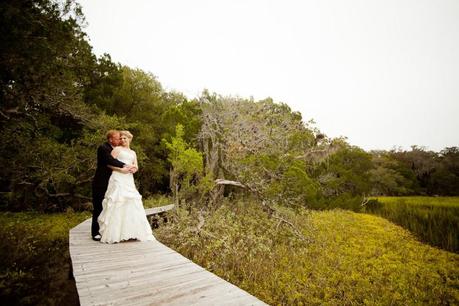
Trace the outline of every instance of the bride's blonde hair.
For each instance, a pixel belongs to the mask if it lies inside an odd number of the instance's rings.
[[[126,131],[122,131],[121,130],[120,135],[123,135],[126,136],[131,142],[133,138],[133,136],[129,131],[125,130]]]

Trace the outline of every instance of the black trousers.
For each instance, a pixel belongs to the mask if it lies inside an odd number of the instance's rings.
[[[97,219],[102,211],[102,202],[104,198],[106,190],[105,188],[104,190],[98,189],[93,189],[92,195],[93,199],[93,213],[92,218],[91,233],[92,237],[93,237],[99,234],[99,224]]]

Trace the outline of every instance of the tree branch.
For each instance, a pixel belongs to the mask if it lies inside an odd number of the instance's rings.
[[[248,187],[243,184],[239,182],[235,181],[228,180],[222,179],[216,179],[215,181],[216,185],[231,185],[240,187],[244,188]]]

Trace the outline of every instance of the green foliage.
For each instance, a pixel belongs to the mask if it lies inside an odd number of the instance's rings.
[[[205,166],[207,171],[213,173],[214,177],[238,181],[245,185],[251,191],[266,199],[280,201],[287,206],[298,206],[313,200],[317,195],[319,186],[310,173],[310,162],[307,155],[314,147],[316,143],[314,132],[309,126],[303,123],[300,114],[292,111],[286,104],[276,103],[271,99],[257,101],[214,95],[204,92],[201,98],[203,113],[203,123],[200,136],[205,157]]]
[[[140,191],[145,197],[160,191],[167,191],[169,174],[166,149],[161,142],[162,138],[173,134],[176,124],[182,122],[189,129],[186,135],[187,139],[194,142],[200,125],[199,108],[196,102],[190,102],[181,94],[164,92],[161,85],[152,74],[113,63],[107,53],[98,59],[93,54],[81,27],[83,19],[79,5],[72,1],[58,2],[47,0],[2,2],[0,6],[1,34],[4,42],[0,48],[0,128],[6,140],[0,148],[0,162],[7,164],[0,180],[1,208],[13,210],[33,209],[44,211],[63,211],[69,206],[78,209],[90,206],[90,182],[95,170],[95,155],[97,146],[105,141],[105,133],[110,129],[129,129],[135,136],[133,147],[137,152],[141,169],[136,176]]]
[[[82,100],[82,88],[88,83],[87,72],[94,66],[94,58],[79,25],[82,16],[78,5],[71,2],[59,3],[45,0],[41,1],[16,1],[2,2],[0,11],[1,29],[4,42],[0,50],[0,101],[0,128],[6,140],[0,149],[0,162],[10,165],[1,178],[2,192],[9,192],[8,202],[1,205],[15,210],[29,208],[44,210],[63,210],[69,205],[75,205],[86,197],[86,192],[80,190],[82,181],[87,179],[82,171],[88,164],[84,159],[86,151],[78,142],[85,129],[95,123],[95,116]],[[84,160],[76,165],[80,158]]]
[[[402,170],[402,165],[397,160],[392,157],[391,153],[378,151],[372,153],[372,162],[375,168],[369,171],[370,181],[372,186],[371,195],[406,195],[414,192],[416,180],[415,175],[409,177],[410,170],[406,169]]]
[[[74,281],[70,278],[71,270],[68,248],[68,233],[71,228],[90,217],[90,213],[74,213],[70,211],[66,213],[48,215],[33,213],[0,213],[0,300],[3,305],[79,305]]]
[[[8,192],[9,196],[6,203],[2,203],[3,208],[16,211],[24,210],[53,211],[65,211],[69,206],[76,210],[90,206],[91,196],[91,182],[96,166],[95,153],[98,145],[105,141],[105,133],[111,126],[120,126],[120,119],[102,114],[96,117],[97,121],[91,122],[89,126],[82,129],[79,133],[79,137],[72,139],[69,143],[61,142],[48,133],[38,133],[34,135],[26,132],[14,124],[4,127],[4,132],[13,134],[15,136],[6,138],[0,150],[0,160],[8,162],[9,166],[4,173],[2,191]]]
[[[434,173],[432,175],[431,182],[431,186],[428,191],[432,194],[445,195],[459,196],[459,147],[449,147],[451,148],[446,148],[440,152],[439,156],[436,158],[437,162],[437,166]]]
[[[204,227],[197,229],[199,211],[179,209],[174,217],[176,221],[161,227],[154,233],[160,240],[206,268],[272,305],[349,305],[360,304],[383,305],[451,305],[459,303],[459,255],[433,248],[416,241],[410,233],[382,218],[340,210],[317,211],[280,209],[282,216],[301,231],[305,238],[300,240],[289,225],[263,212],[258,204],[250,200],[236,202],[226,202],[213,213],[204,215]]]
[[[389,152],[380,151],[372,152],[373,157],[373,161],[376,166],[376,170],[371,174],[371,178],[373,185],[373,195],[432,195],[455,196],[459,195],[459,149],[455,147],[446,148],[439,153],[428,151],[421,147],[413,146],[410,151],[397,151],[393,150]]]
[[[330,196],[336,196],[345,193],[349,193],[354,196],[364,194],[369,192],[371,187],[369,183],[369,172],[373,166],[371,162],[371,156],[363,150],[357,147],[353,147],[348,145],[343,145],[337,152],[330,156],[327,162],[323,164],[323,169],[327,174],[331,175],[331,179],[323,183],[325,195]]]
[[[177,124],[180,123],[184,128],[184,140],[193,147],[197,148],[197,136],[201,128],[202,122],[202,111],[198,101],[194,100],[189,101],[183,94],[176,92],[168,92],[163,94],[163,98],[170,107],[165,110],[161,115],[161,120],[164,131],[161,137],[168,139],[173,136]]]
[[[66,141],[66,133],[72,134],[72,130],[80,130],[89,112],[81,100],[81,88],[88,83],[87,72],[94,64],[94,57],[91,52],[91,48],[85,39],[85,35],[81,30],[79,24],[82,16],[78,6],[70,5],[63,8],[53,1],[42,0],[40,1],[12,1],[2,2],[0,11],[1,31],[3,42],[0,52],[0,79],[1,121],[1,125],[10,125],[18,122],[25,123],[21,126],[33,133],[59,126],[62,131],[61,140]]]
[[[404,227],[412,232],[425,242],[452,252],[459,253],[459,198],[447,197],[379,197],[366,205],[366,211],[386,218],[391,221]]]
[[[168,159],[171,163],[175,172],[176,172],[178,176],[185,176],[189,178],[202,172],[202,154],[198,152],[194,149],[189,147],[186,143],[183,138],[184,134],[183,126],[179,123],[176,127],[176,135],[172,138],[171,142],[164,140],[166,147],[169,151],[169,155]]]
[[[128,118],[128,120],[145,122],[159,117],[161,113],[165,111],[166,106],[161,97],[163,93],[162,86],[151,73],[147,73],[139,69],[132,69],[126,66],[121,68],[123,80],[120,87],[117,87],[114,96],[112,109],[107,109],[108,113],[115,114]]]
[[[401,174],[396,171],[392,169],[380,166],[375,169],[370,170],[369,174],[372,187],[371,193],[374,195],[405,195],[410,193],[409,183]]]
[[[109,54],[105,54],[96,60],[98,61],[90,72],[89,70],[89,78],[90,80],[88,85],[84,87],[84,96],[85,102],[89,105],[94,105],[101,110],[105,110],[108,114],[117,114],[114,103],[114,98],[116,93],[123,83],[123,75],[121,66],[112,62]]]
[[[260,195],[265,198],[273,200],[277,203],[287,206],[307,206],[316,201],[319,193],[319,185],[314,179],[310,177],[306,170],[306,163],[302,160],[296,160],[290,157],[280,157],[276,155],[271,155],[261,154],[246,157],[241,163],[243,171],[239,176],[245,182],[250,182],[252,186],[261,190]],[[255,182],[255,178],[262,178],[259,183]]]
[[[11,194],[8,205],[10,209],[19,210],[33,207],[38,210],[64,210],[69,205],[77,207],[89,199],[88,189],[90,176],[87,171],[92,168],[91,161],[84,159],[85,154],[92,154],[91,150],[82,140],[74,141],[69,144],[61,143],[54,139],[41,135],[30,140],[19,133],[18,137],[6,140],[1,151],[10,154],[14,152],[14,163],[10,163],[4,179],[10,179],[7,185]],[[76,160],[81,161],[76,164]]]
[[[198,190],[203,171],[203,154],[192,148],[184,141],[184,132],[182,124],[177,124],[176,129],[176,134],[169,143],[166,139],[162,139],[169,152],[168,159],[172,166],[171,173],[171,187],[177,202],[189,199]],[[205,180],[205,185],[208,185],[208,179]]]

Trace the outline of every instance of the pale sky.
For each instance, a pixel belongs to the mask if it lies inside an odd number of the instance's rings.
[[[113,61],[153,73],[167,91],[176,90],[192,98],[198,96],[204,88],[219,94],[258,99],[272,97],[275,101],[287,103],[294,111],[300,111],[305,122],[313,118],[318,128],[330,137],[346,136],[349,142],[366,150],[400,148],[407,149],[412,145],[424,146],[428,149],[438,151],[448,146],[459,146],[459,0],[319,0],[315,1],[269,0],[153,0],[145,1],[80,0],[88,24],[85,29],[96,54],[110,53]]]

